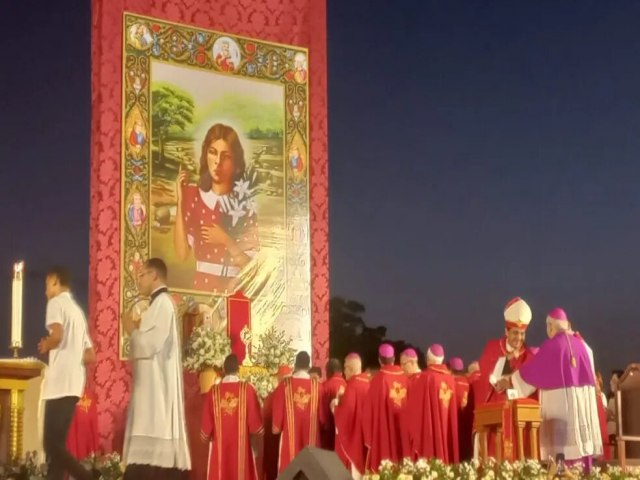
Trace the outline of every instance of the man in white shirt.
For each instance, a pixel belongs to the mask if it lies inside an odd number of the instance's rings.
[[[153,258],[146,261],[138,276],[138,289],[141,296],[150,296],[150,306],[143,314],[140,322],[135,322],[131,314],[123,314],[122,321],[124,330],[130,335],[131,355],[133,366],[133,390],[129,405],[124,445],[123,461],[127,465],[123,480],[138,480],[151,479],[155,480],[183,478],[185,471],[192,469],[188,444],[184,409],[181,353],[177,327],[176,308],[166,286],[167,267],[161,259]]]
[[[83,393],[86,379],[85,363],[93,362],[95,358],[85,316],[80,307],[70,293],[70,274],[65,267],[53,267],[48,271],[45,283],[47,300],[46,325],[49,335],[38,343],[38,349],[41,355],[49,354],[49,365],[45,375],[41,399],[45,401],[44,414],[44,448],[47,456],[48,468],[47,478],[53,480],[62,480],[66,471],[77,480],[87,480],[99,477],[97,473],[88,472],[66,449],[66,441],[69,428],[75,412],[76,404]]]

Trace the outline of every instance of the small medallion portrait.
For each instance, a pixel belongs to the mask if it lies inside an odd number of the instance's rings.
[[[129,221],[132,226],[136,229],[140,228],[144,223],[146,219],[147,215],[146,206],[143,200],[141,193],[137,191],[134,191],[127,209],[127,216]]]
[[[214,62],[218,69],[224,72],[235,72],[239,67],[241,60],[241,55],[239,46],[235,41],[228,37],[220,37],[214,43],[212,51]]]
[[[128,34],[128,41],[130,45],[139,50],[147,50],[152,47],[153,41],[153,37],[151,31],[147,25],[142,23],[135,23],[129,27]]]

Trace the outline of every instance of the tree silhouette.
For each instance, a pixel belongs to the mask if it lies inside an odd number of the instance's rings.
[[[403,340],[393,341],[386,339],[387,328],[384,326],[368,327],[363,319],[366,309],[362,303],[337,296],[330,299],[330,357],[342,360],[348,354],[352,352],[358,353],[362,357],[363,363],[363,368],[378,367],[378,349],[383,340],[393,345],[399,360],[399,354],[406,348],[416,348]],[[424,365],[424,359],[421,350],[416,347],[422,367]]]
[[[192,97],[188,94],[168,85],[162,85],[152,90],[152,130],[153,138],[158,139],[159,153],[159,159],[161,163],[164,161],[164,144],[170,133],[178,133],[183,132],[192,124],[195,105]]]

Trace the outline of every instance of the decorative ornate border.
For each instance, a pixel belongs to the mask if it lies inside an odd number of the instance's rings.
[[[283,267],[287,297],[283,306],[288,311],[301,312],[300,317],[311,320],[311,310],[309,218],[308,140],[309,136],[308,105],[308,49],[262,41],[165,21],[149,17],[125,13],[123,19],[122,101],[121,205],[120,310],[125,311],[131,308],[137,297],[134,266],[148,258],[151,245],[151,219],[149,214],[151,199],[152,102],[151,98],[152,62],[157,61],[204,71],[256,80],[282,86],[284,95],[283,160],[285,211],[284,225],[287,233],[292,230],[303,238],[294,240],[291,235],[285,235],[285,254]],[[145,219],[136,225],[127,213],[133,195],[140,195],[147,208]],[[303,161],[303,170],[294,172],[286,166],[285,157],[293,147],[301,149]],[[173,289],[179,304],[189,295],[199,302],[207,303],[212,297],[201,292]],[[131,146],[131,136],[135,134],[130,126],[138,123],[143,141],[141,146]],[[127,358],[128,339],[121,329],[120,336],[120,358]],[[228,47],[229,60],[219,58],[223,43]],[[302,273],[304,280],[301,287],[300,277],[294,278],[294,270]],[[310,339],[304,344],[312,344]]]

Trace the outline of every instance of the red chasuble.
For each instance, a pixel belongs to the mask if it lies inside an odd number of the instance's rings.
[[[506,345],[506,336],[499,339],[491,340],[487,343],[479,361],[480,371],[480,377],[477,391],[480,398],[475,398],[476,406],[490,402],[503,401],[507,399],[505,392],[497,393],[490,383],[489,379],[500,357],[509,355]],[[510,372],[514,372],[520,368],[528,359],[535,355],[525,343],[518,356],[514,356],[508,360]]]
[[[506,336],[499,339],[491,340],[487,343],[479,361],[480,371],[480,375],[475,385],[474,396],[475,408],[483,404],[491,402],[503,402],[507,400],[506,392],[498,393],[489,382],[489,378],[493,372],[499,358],[508,355],[506,344]],[[508,360],[510,372],[514,372],[535,355],[531,349],[524,344],[518,356],[514,356]],[[489,432],[487,438],[488,452],[489,456],[495,456],[495,433]],[[524,435],[525,441],[525,450],[528,443],[529,433],[527,428]],[[514,449],[517,449],[517,438],[514,438]],[[537,393],[533,393],[531,398],[537,399]]]
[[[474,372],[470,373],[467,377],[469,385],[470,385],[468,399],[468,407],[471,413],[472,421],[472,433],[473,431],[473,418],[476,407],[482,403],[477,400],[481,397],[480,390],[480,380],[481,375],[479,370]],[[472,436],[472,444],[473,442],[473,434]]]
[[[477,397],[479,397],[479,393],[477,391],[479,386],[478,382],[481,376],[480,371],[475,371],[467,375],[468,382],[470,386],[469,397],[469,403],[475,408],[477,401]]]
[[[76,405],[74,416],[68,432],[67,443],[67,450],[78,459],[82,460],[93,454],[98,452],[99,439],[98,430],[98,420],[95,396],[87,389]]]
[[[458,415],[459,449],[460,461],[466,461],[471,459],[473,455],[473,444],[472,440],[473,420],[473,404],[469,401],[470,395],[470,385],[468,377],[461,375],[455,375],[456,397],[458,408]]]
[[[456,383],[454,377],[444,365],[430,365],[421,375],[419,379],[412,384],[409,393],[409,401],[407,409],[406,424],[410,434],[412,453],[413,458],[438,458],[446,463],[455,463],[459,462],[458,439],[458,404],[456,396]]]
[[[354,467],[360,474],[365,474],[365,465],[366,451],[364,439],[363,424],[364,410],[370,385],[370,378],[368,374],[364,373],[352,377],[347,383],[344,393],[335,409],[334,414],[336,430],[336,452],[347,468]]]
[[[231,478],[241,480],[256,480],[257,476],[254,459],[250,442],[250,435],[262,433],[263,428],[259,402],[254,388],[248,383],[239,381],[217,384],[206,394],[203,407],[201,426],[201,439],[206,442],[213,441],[209,464],[208,480],[226,480]]]
[[[407,400],[408,379],[399,365],[383,365],[371,381],[369,390],[363,413],[363,425],[365,444],[368,450],[366,461],[366,471],[377,472],[382,460],[388,460],[394,463],[399,463],[409,451],[409,438],[403,424]]]
[[[318,381],[310,378],[293,378],[285,378],[274,391],[272,421],[272,428],[274,435],[281,432],[280,445],[279,473],[281,473],[302,449],[308,446],[315,447],[319,445],[320,435],[320,423],[321,410],[319,406],[321,393]]]
[[[321,407],[323,410],[323,416],[325,423],[322,427],[322,433],[321,444],[322,448],[329,450],[335,450],[335,424],[333,416],[330,409],[330,404],[332,400],[336,398],[339,392],[344,390],[346,386],[346,382],[341,373],[337,373],[322,384],[322,392]]]

